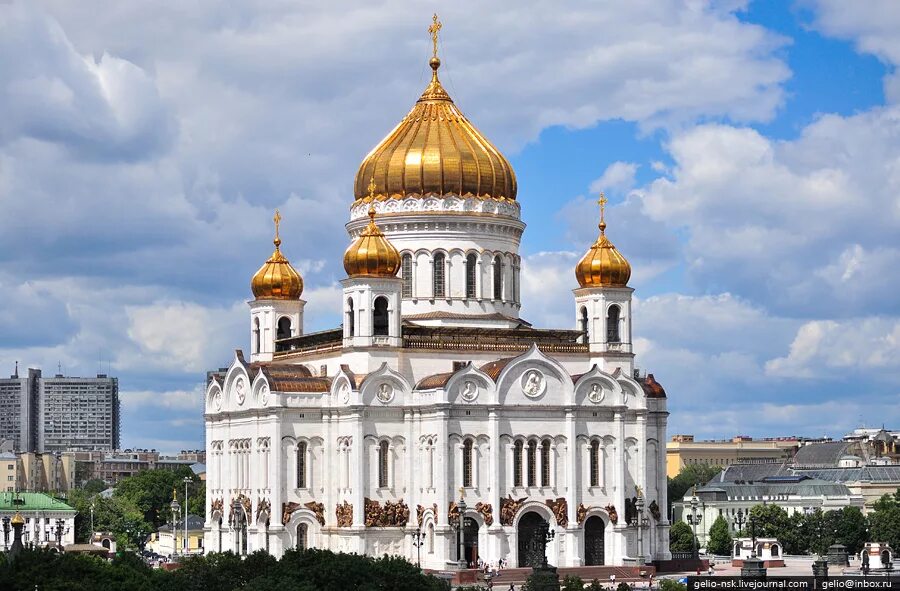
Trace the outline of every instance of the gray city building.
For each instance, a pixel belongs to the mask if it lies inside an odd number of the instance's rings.
[[[12,449],[29,452],[36,451],[38,447],[38,404],[39,382],[41,374],[40,370],[29,369],[26,376],[19,376],[18,364],[14,374],[7,379],[0,379],[0,440],[6,440],[11,442]]]

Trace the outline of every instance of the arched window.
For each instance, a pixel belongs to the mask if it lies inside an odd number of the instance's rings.
[[[283,317],[278,320],[277,331],[277,339],[281,339],[288,338],[292,336],[291,327],[291,321],[289,317]]]
[[[477,257],[473,252],[466,257],[466,298],[477,298],[476,287],[476,279]]]
[[[308,545],[308,527],[306,523],[301,523],[297,525],[296,538],[296,548],[299,550],[303,550],[307,549]]]
[[[442,253],[436,253],[433,258],[433,298],[441,298],[445,297],[445,255]]]
[[[519,302],[519,275],[520,263],[518,257],[513,257],[512,270],[512,279],[511,300],[515,302]]]
[[[503,270],[503,262],[501,256],[497,255],[494,259],[493,264],[493,300],[502,300]]]
[[[514,486],[518,487],[522,485],[522,470],[523,448],[523,442],[520,440],[515,442],[513,450],[513,474]]]
[[[607,319],[607,339],[609,343],[620,343],[620,333],[619,329],[620,319],[620,308],[616,305],[612,305],[608,308]]]
[[[590,487],[596,487],[600,486],[600,450],[599,441],[593,440],[590,446]]]
[[[427,543],[428,553],[434,553],[434,549],[435,547],[434,543],[435,539],[434,525],[433,523],[429,523],[427,532],[428,536],[427,538],[428,542]]]
[[[388,336],[388,301],[386,297],[381,296],[375,299],[373,309],[373,320],[374,336]]]
[[[463,487],[472,487],[472,477],[473,443],[471,439],[466,439],[463,444],[462,455],[463,481]]]
[[[348,298],[347,303],[347,319],[346,319],[348,330],[348,336],[355,336],[355,315],[354,306],[352,298]]]
[[[298,444],[297,455],[297,488],[299,489],[306,488],[307,460],[307,442],[301,442]]]
[[[379,488],[386,488],[388,485],[388,461],[389,445],[387,441],[381,441],[379,444],[378,458],[379,462],[378,471],[378,484]]]
[[[537,486],[536,462],[537,448],[537,443],[534,439],[528,442],[527,461],[527,468],[528,486]]]
[[[412,254],[406,253],[401,256],[401,266],[402,288],[401,294],[403,298],[412,298]]]
[[[253,349],[254,353],[259,353],[261,344],[260,341],[261,337],[260,332],[260,325],[259,318],[254,318],[253,337]]]
[[[549,439],[545,439],[542,443],[541,458],[541,486],[550,486],[551,471],[550,466],[551,443]]]
[[[586,344],[589,342],[588,327],[588,312],[586,307],[582,307],[580,311],[580,330],[582,334],[582,342]]]

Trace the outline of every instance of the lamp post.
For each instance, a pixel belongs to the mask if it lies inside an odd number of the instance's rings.
[[[696,533],[696,527],[702,522],[702,514],[697,512],[700,503],[699,499],[696,495],[696,487],[694,487],[690,501],[690,508],[691,512],[687,517],[688,523],[692,526],[693,532],[693,558],[698,559],[698,543]]]
[[[643,548],[643,528],[649,526],[649,519],[644,516],[644,511],[645,501],[642,492],[638,489],[638,495],[635,501],[635,508],[636,518],[635,522],[637,527],[638,541],[638,562],[639,566],[643,566],[645,563],[645,558]]]
[[[459,510],[459,527],[457,532],[458,554],[458,569],[467,569],[468,563],[465,554],[465,517],[467,509],[467,506],[464,499],[464,490],[460,488],[461,496],[458,506]]]
[[[417,527],[415,531],[411,534],[413,538],[412,544],[417,548],[417,567],[421,569],[421,546],[424,544],[425,532],[422,532],[420,527]]]
[[[8,550],[8,541],[10,529],[10,517],[4,516],[2,519],[2,525],[4,540],[4,550]]]
[[[244,516],[242,502],[236,497],[232,503],[232,523],[235,533],[235,548],[236,554],[241,555],[241,536]]]
[[[65,525],[65,522],[62,518],[56,519],[55,536],[58,548],[62,549],[62,537],[65,529],[67,534],[68,530]]]
[[[177,554],[177,519],[180,514],[180,504],[178,503],[175,489],[173,487],[173,498],[170,504],[170,507],[172,515],[173,550],[172,555],[174,558]]]
[[[742,531],[744,523],[747,521],[742,508],[739,508],[737,512],[736,516],[732,517],[733,524],[736,530],[736,533],[740,533]]]
[[[751,538],[752,547],[751,550],[751,558],[757,558],[756,547],[756,537],[755,533],[756,517],[752,514],[750,514],[749,519]]]
[[[184,523],[184,538],[183,542],[184,546],[184,553],[189,554],[190,548],[188,534],[188,484],[192,482],[191,477],[184,477],[183,480],[185,487]]]

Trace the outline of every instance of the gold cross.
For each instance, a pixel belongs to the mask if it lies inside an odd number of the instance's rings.
[[[278,240],[279,238],[279,230],[280,222],[282,218],[278,209],[276,209],[273,220],[275,225],[275,239]]]
[[[433,15],[433,23],[429,26],[428,31],[431,35],[433,44],[433,57],[437,57],[438,48],[438,34],[442,27],[442,23],[438,20],[438,16],[435,12]]]
[[[605,207],[608,200],[605,196],[603,192],[601,192],[598,202],[600,206],[601,218],[601,222],[605,221],[604,220],[605,212]]]

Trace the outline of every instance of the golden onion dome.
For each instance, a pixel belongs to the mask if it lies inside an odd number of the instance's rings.
[[[515,200],[517,191],[516,179],[512,166],[494,145],[461,113],[439,81],[437,71],[441,63],[437,55],[437,33],[441,27],[436,16],[430,30],[435,51],[429,63],[433,71],[431,80],[413,108],[387,136],[366,156],[358,170],[355,181],[355,200],[367,198],[367,184],[373,177],[377,188],[376,196],[379,200],[404,198],[408,196],[425,197],[431,195],[473,196],[501,200]]]
[[[606,224],[604,219],[605,205],[607,200],[602,193],[599,201],[601,209],[600,235],[577,265],[575,269],[576,278],[581,287],[626,287],[631,274],[631,266],[605,235]]]
[[[251,290],[257,300],[273,299],[288,300],[298,300],[303,292],[303,281],[301,276],[293,267],[288,260],[280,251],[281,240],[279,236],[280,213],[276,210],[274,219],[275,223],[275,236],[274,240],[275,250],[271,256],[260,268],[253,277],[251,281]]]
[[[370,220],[367,226],[345,252],[343,261],[345,269],[349,277],[395,277],[400,267],[401,261],[399,253],[376,225],[375,220],[374,196],[369,201],[369,208],[368,213]],[[370,194],[374,194],[374,180],[370,185]]]
[[[17,511],[10,521],[11,525],[15,526],[18,525],[24,525],[25,521],[21,514]]]

